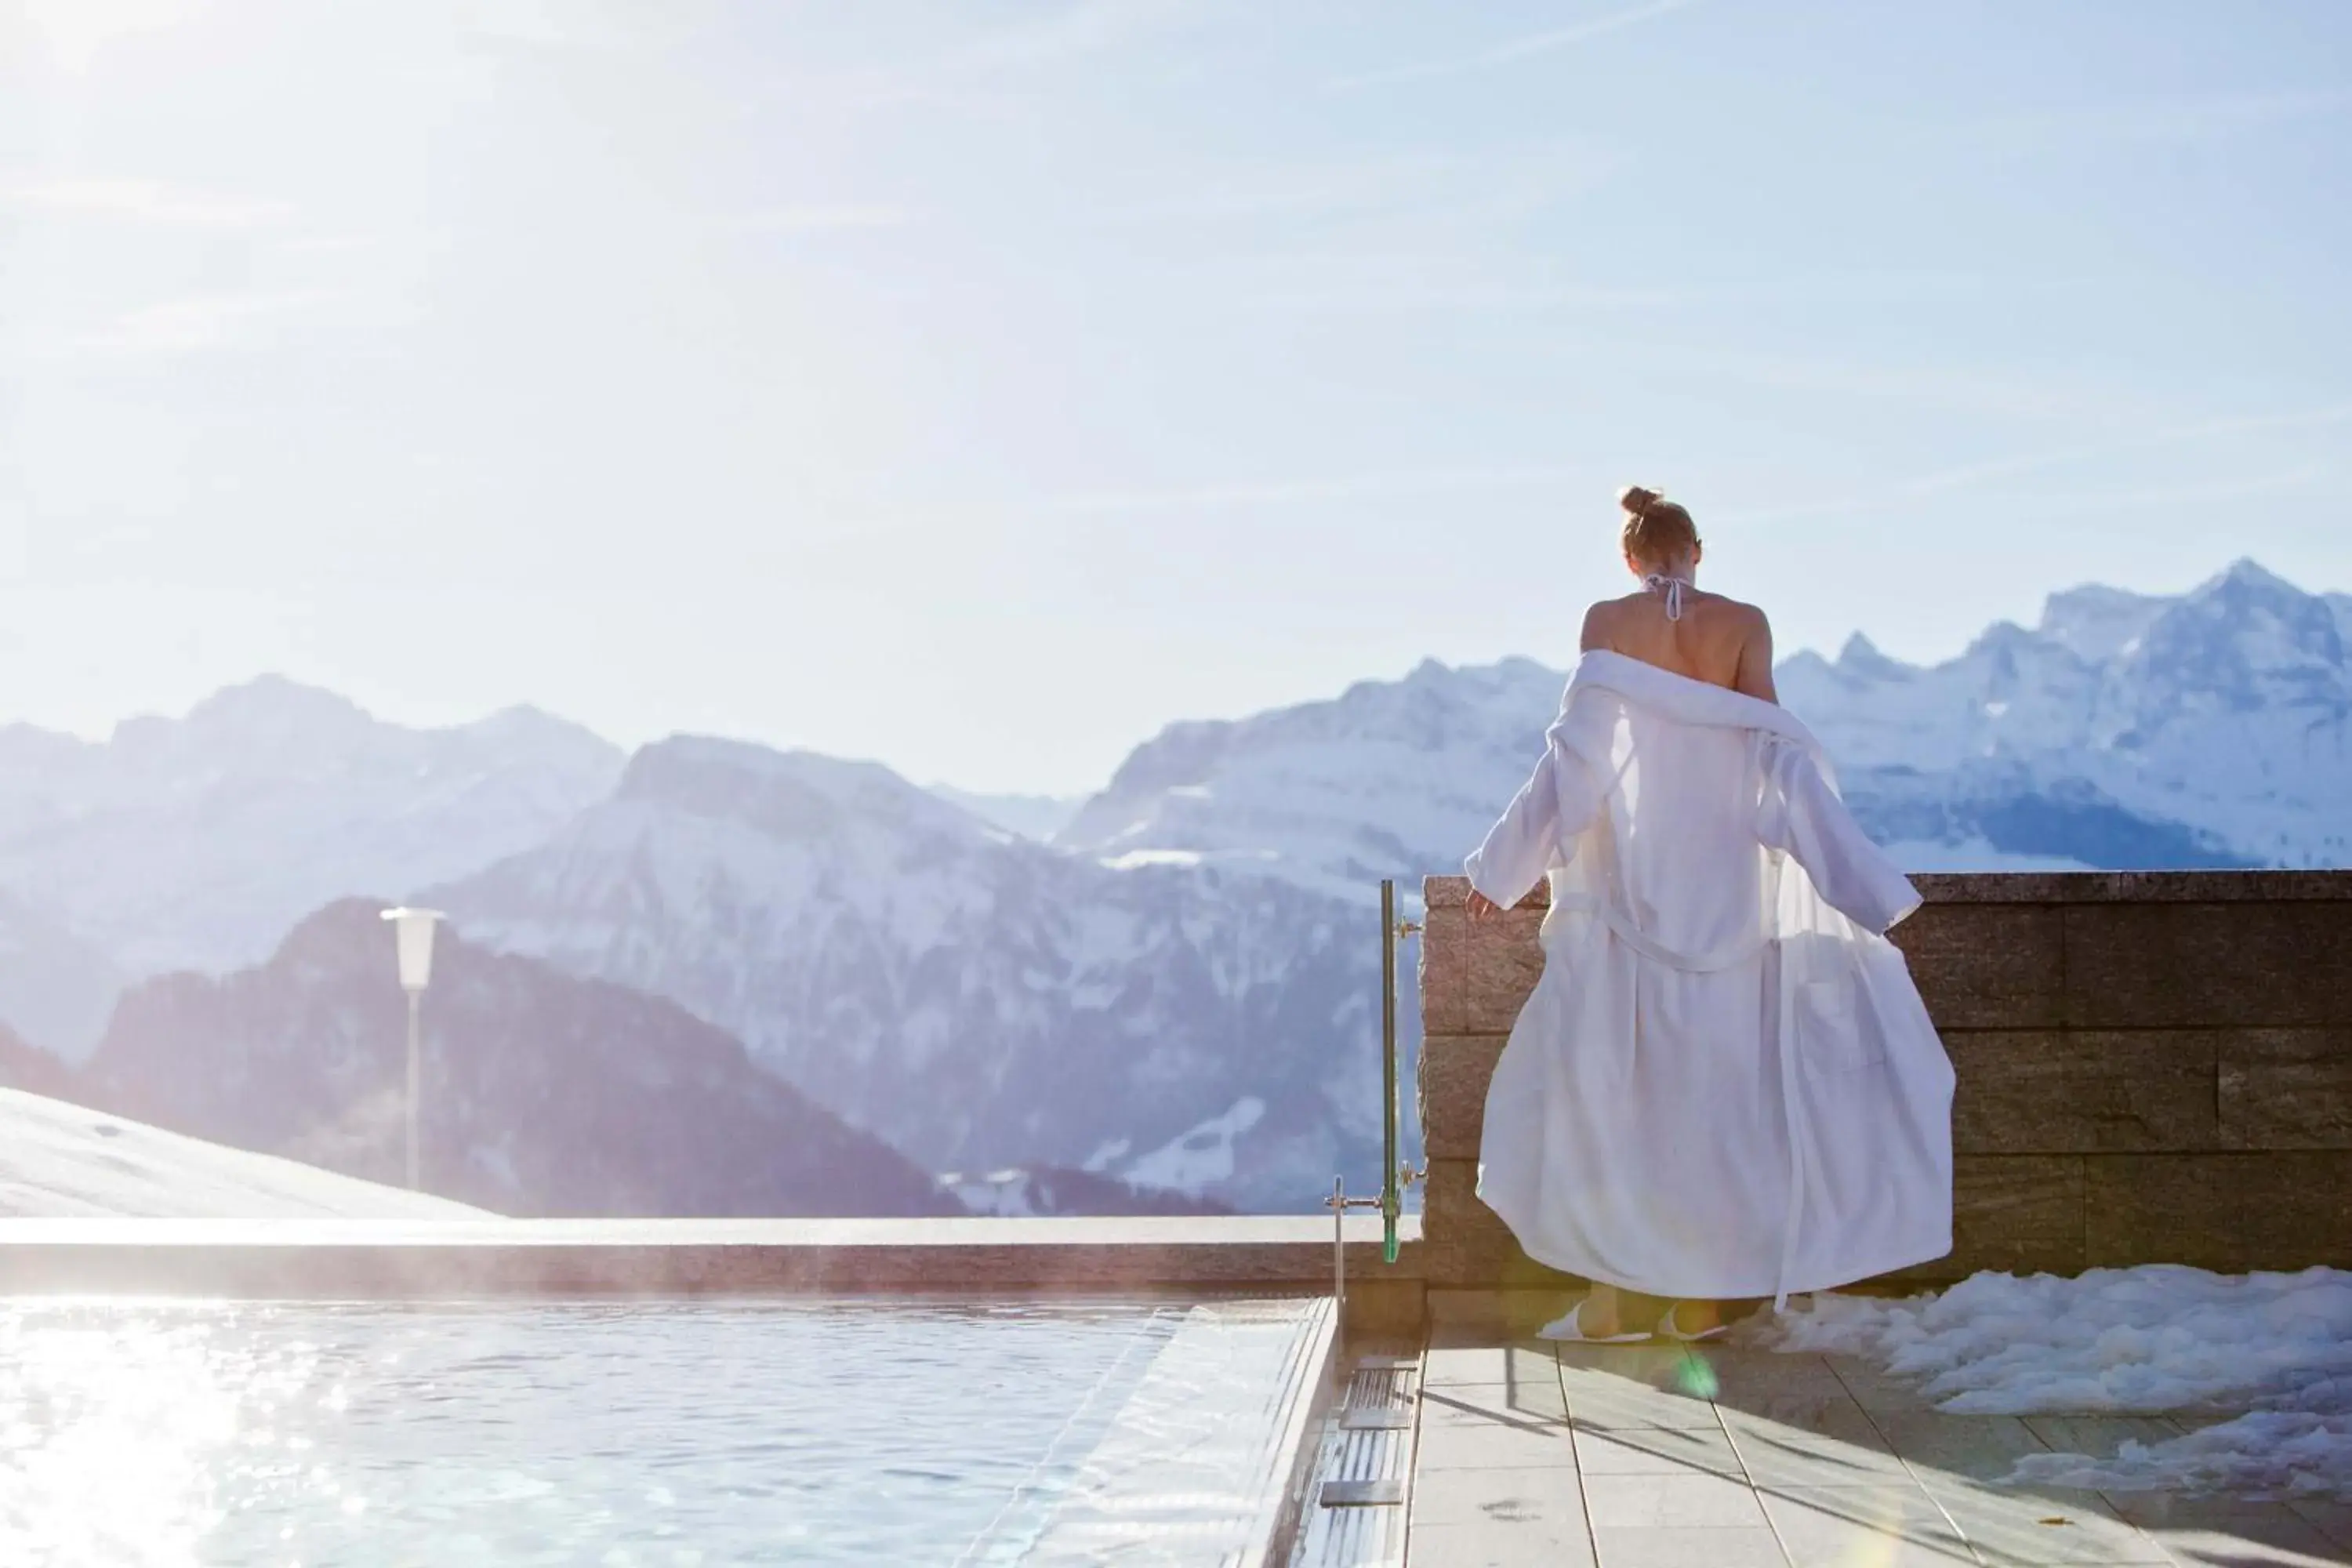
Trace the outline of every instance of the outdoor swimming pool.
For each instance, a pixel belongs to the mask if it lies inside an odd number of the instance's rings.
[[[718,1568],[748,1563],[1226,1563],[1269,1529],[1288,1479],[1279,1449],[1321,1373],[1331,1309],[1312,1300],[967,1304],[934,1300],[398,1307],[22,1300],[0,1306],[0,1561],[17,1567],[188,1564],[369,1568],[421,1563]]]

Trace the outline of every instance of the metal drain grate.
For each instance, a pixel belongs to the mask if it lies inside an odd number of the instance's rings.
[[[1351,1408],[1343,1411],[1339,1424],[1342,1431],[1387,1430],[1409,1430],[1413,1423],[1413,1414],[1410,1408]]]
[[[1355,1358],[1327,1427],[1316,1479],[1292,1563],[1295,1568],[1402,1568],[1409,1509],[1421,1363],[1415,1356],[1366,1355]]]

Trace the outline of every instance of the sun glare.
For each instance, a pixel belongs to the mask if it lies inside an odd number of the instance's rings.
[[[169,27],[198,13],[205,0],[20,0],[20,11],[35,34],[43,40],[58,65],[77,72],[86,68],[109,44],[123,37]]]

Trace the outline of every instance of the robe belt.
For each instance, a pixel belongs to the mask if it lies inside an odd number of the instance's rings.
[[[1777,977],[1780,1005],[1777,1032],[1786,1138],[1790,1154],[1789,1206],[1783,1230],[1775,1310],[1786,1310],[1789,1283],[1799,1247],[1807,1175],[1798,1101],[1799,1089],[1792,984],[1785,973]],[[1592,895],[1580,894],[1554,898],[1552,913],[1583,913],[1598,919],[1638,954],[1672,968],[1689,973],[1712,973],[1733,967],[1775,944],[1768,938],[1740,943],[1695,957],[1666,947],[1642,932],[1621,909]]]
[[[1668,947],[1642,932],[1622,910],[1592,895],[1571,895],[1555,899],[1551,907],[1555,912],[1591,914],[1599,919],[1622,941],[1642,955],[1668,967],[1689,973],[1711,973],[1727,969],[1758,955],[1770,944],[1769,939],[1747,940],[1705,954],[1688,955]]]

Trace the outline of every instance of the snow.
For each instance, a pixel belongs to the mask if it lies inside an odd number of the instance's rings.
[[[1752,1321],[1741,1333],[1751,1342],[1781,1351],[1850,1354],[1919,1387],[1946,1412],[1983,1415],[2196,1413],[2217,1422],[2160,1443],[2126,1442],[2113,1458],[2047,1453],[2021,1459],[2011,1481],[2112,1490],[2224,1491],[2248,1497],[2352,1497],[2352,1272],[2315,1268],[2300,1273],[2225,1276],[2176,1265],[2093,1270],[2076,1279],[1981,1273],[1941,1294],[1899,1300],[1822,1295],[1807,1310]]]
[[[940,1188],[950,1193],[975,1215],[999,1218],[1030,1217],[1038,1214],[1028,1173],[1017,1169],[976,1175],[948,1172],[938,1178]]]
[[[2052,595],[2038,626],[1993,625],[1959,657],[1926,668],[1898,662],[1857,634],[1834,660],[1803,651],[1779,668],[1782,700],[1822,737],[1866,827],[1882,841],[1903,841],[1912,869],[1965,870],[2352,863],[2352,666],[2343,631],[2352,601],[2311,595],[2245,562],[2186,594],[2163,597],[2088,586]],[[1405,880],[1457,866],[1522,781],[1555,710],[1565,673],[1520,658],[1459,669],[1428,661],[1399,680],[1361,682],[1338,697],[1226,722],[1174,724],[1138,750],[1055,842],[1115,866],[1169,852],[1360,903],[1384,876]]]
[[[1124,1179],[1136,1185],[1171,1189],[1194,1196],[1231,1178],[1235,1168],[1235,1143],[1259,1123],[1267,1110],[1265,1101],[1254,1096],[1244,1096],[1222,1115],[1205,1121],[1181,1136],[1132,1162],[1120,1173]]]
[[[2063,856],[2016,853],[1998,848],[1979,835],[1948,840],[1888,839],[1881,846],[1904,871],[1915,873],[2003,871],[2008,872],[2074,871],[2095,868],[2084,861]]]
[[[1208,1164],[1183,1149],[1166,1150],[1152,1168],[1220,1171],[1218,1199],[1245,1206],[1297,1201],[1276,1149],[1360,1173],[1379,1145],[1360,1135],[1332,1151],[1321,1100],[1335,1090],[1325,1060],[1361,1046],[1364,1020],[1345,1003],[1367,990],[1378,953],[1349,910],[1296,889],[1178,852],[1124,865],[1001,835],[885,771],[711,742],[673,741],[639,754],[618,797],[577,816],[541,849],[428,896],[452,911],[468,940],[668,997],[740,1038],[759,1063],[835,1111],[940,1169],[984,1170],[1013,1163],[1121,1174],[1127,1150],[1163,1150],[1254,1096],[1260,1118],[1215,1136]]]
[[[1021,837],[1038,842],[1047,842],[1065,826],[1085,803],[1085,798],[1031,795],[997,795],[962,790],[946,784],[932,784],[929,792],[983,820]]]
[[[1204,858],[1199,851],[1174,849],[1147,849],[1132,851],[1106,858],[1100,862],[1107,868],[1116,870],[1127,870],[1155,866],[1190,868],[1199,866]]]
[[[0,1215],[14,1217],[251,1218],[289,1216],[431,1218],[482,1217],[484,1212],[454,1202],[352,1178],[290,1161],[235,1150],[62,1101],[0,1089]]]
[[[0,731],[0,945],[35,950],[0,964],[0,1013],[34,1044],[71,1061],[89,1055],[121,985],[174,968],[221,973],[264,959],[296,922],[338,897],[401,898],[426,883],[463,876],[541,842],[572,815],[607,795],[622,773],[623,753],[583,730],[525,709],[450,729],[414,730],[376,721],[347,700],[271,677],[219,692],[181,719],[134,718],[97,743],[16,725]]]
[[[1396,678],[1233,722],[1176,723],[1141,747],[1047,844],[1031,840],[1066,803],[925,792],[877,765],[690,738],[647,748],[628,764],[593,738],[526,712],[450,731],[401,731],[324,695],[264,681],[178,721],[130,724],[105,748],[17,728],[0,738],[0,1020],[67,1056],[94,1042],[116,989],[166,963],[216,969],[272,944],[294,919],[336,892],[448,897],[471,938],[669,997],[738,1036],[777,1075],[937,1166],[1028,1161],[1191,1181],[1229,1165],[1249,1205],[1295,1204],[1309,1165],[1377,1171],[1377,1060],[1365,1050],[1378,950],[1365,910],[1381,879],[1453,870],[1524,779],[1565,677],[1529,659],[1460,669],[1428,661]],[[2317,597],[2243,566],[2179,596],[2082,588],[2053,596],[2037,626],[1995,626],[1957,659],[1914,668],[1856,637],[1836,661],[1804,652],[1782,666],[1782,693],[1828,742],[1864,824],[1912,870],[2352,861],[2352,676],[2345,654],[2352,599]],[[1267,1109],[1230,1139],[1217,1129],[1244,1096]]]

